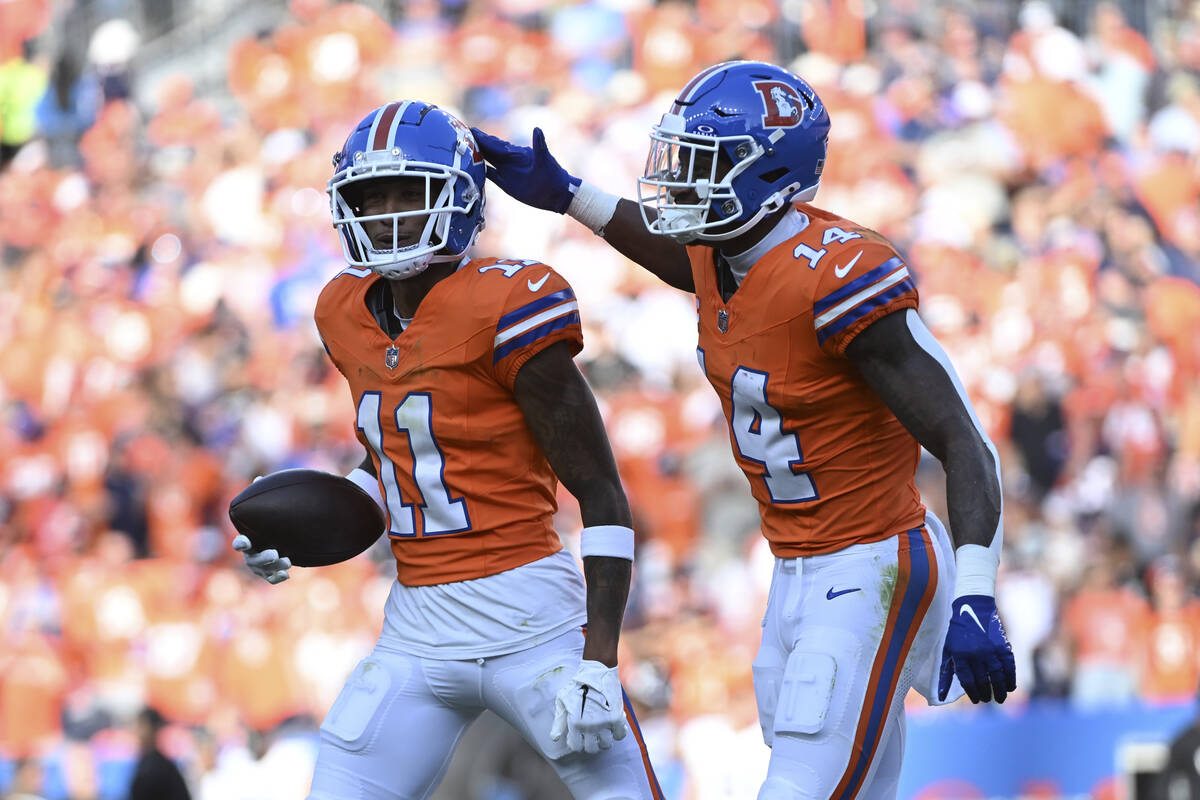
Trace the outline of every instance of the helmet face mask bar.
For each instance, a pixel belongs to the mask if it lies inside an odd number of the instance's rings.
[[[426,103],[402,102],[380,107],[364,118],[334,159],[336,172],[327,184],[333,225],[339,235],[344,257],[350,266],[370,269],[391,280],[407,279],[425,270],[432,263],[460,260],[483,226],[483,162],[468,128],[450,114]],[[384,194],[392,208],[382,208],[373,202],[368,215],[363,204],[373,182],[400,181],[410,185]],[[390,223],[390,236],[382,235],[380,222]],[[419,232],[410,220],[421,219]]]
[[[740,234],[743,229],[724,230],[743,213],[743,205],[734,188],[733,181],[763,155],[764,150],[747,134],[716,136],[685,132],[683,117],[667,113],[650,134],[652,142],[643,177],[638,180],[638,199],[645,223],[651,232],[670,236],[686,243],[699,238],[721,240]],[[730,151],[739,159],[730,166],[728,158],[721,157]],[[650,218],[649,208],[657,210],[656,218]]]

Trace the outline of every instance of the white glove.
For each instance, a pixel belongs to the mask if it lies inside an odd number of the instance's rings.
[[[287,571],[291,566],[290,559],[285,556],[281,557],[275,548],[259,552],[251,549],[252,545],[249,539],[243,533],[233,538],[232,545],[233,549],[243,553],[246,566],[257,575],[272,584],[278,584],[288,579],[289,575]]]
[[[624,711],[623,696],[617,667],[610,668],[597,661],[582,660],[574,677],[557,693],[555,701],[555,714],[550,736],[556,743],[566,736],[566,744],[571,752],[585,751],[590,754],[611,748],[613,741],[625,738],[628,728]]]

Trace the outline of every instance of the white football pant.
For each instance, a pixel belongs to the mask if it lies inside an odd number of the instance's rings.
[[[945,529],[932,513],[926,525],[876,543],[851,546],[832,554],[796,559],[777,559],[764,621],[762,640],[752,671],[764,739],[772,749],[767,775],[758,800],[850,800],[854,798],[890,800],[896,796],[905,736],[903,704],[910,687],[933,699],[953,593],[954,573],[953,549]],[[962,692],[956,681],[950,701]]]
[[[552,764],[575,798],[594,800],[662,800],[629,700],[624,701],[630,730],[626,737],[596,755],[567,753],[565,738],[557,743],[550,740],[556,693],[575,672],[581,660],[584,640],[581,630],[573,630],[538,646],[502,656],[455,661],[421,658],[378,645],[353,671],[320,728],[321,741],[308,800],[420,800],[430,797],[444,776],[458,742],[468,725],[486,708],[508,722]]]

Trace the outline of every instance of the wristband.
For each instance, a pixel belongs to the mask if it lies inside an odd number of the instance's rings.
[[[620,558],[634,561],[635,539],[634,531],[628,527],[617,525],[602,525],[582,528],[580,549],[582,557],[597,556]]]
[[[581,182],[575,189],[572,199],[566,211],[567,215],[579,221],[598,235],[602,235],[602,231],[613,217],[620,198],[615,195],[605,192],[586,182]]]
[[[385,507],[384,501],[377,478],[361,468],[356,468],[349,473],[345,477],[367,493],[381,508]]]
[[[995,597],[996,578],[999,564],[999,560],[991,548],[973,544],[960,545],[956,550],[956,574],[954,592],[954,597],[958,598],[967,595],[985,595],[989,597]]]

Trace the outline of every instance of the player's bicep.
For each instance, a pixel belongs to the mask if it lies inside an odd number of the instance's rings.
[[[845,353],[855,364],[861,375],[920,444],[940,460],[944,460],[948,443],[956,435],[976,435],[977,431],[967,399],[961,394],[951,367],[919,342],[910,327],[908,315],[917,315],[914,310],[906,309],[881,317],[862,329],[847,346]]]
[[[513,387],[514,395],[532,435],[558,478],[580,502],[585,524],[630,524],[610,517],[625,505],[615,463],[599,412],[590,388],[574,363],[570,343],[563,341],[550,345],[526,361],[517,374]],[[587,519],[593,512],[604,518],[598,523]]]

